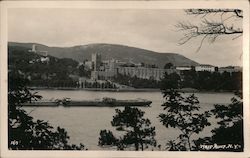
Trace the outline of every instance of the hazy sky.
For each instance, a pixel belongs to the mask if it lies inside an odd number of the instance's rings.
[[[242,54],[242,37],[232,40],[233,37],[227,36],[218,38],[216,42],[210,45],[206,40],[199,52],[195,52],[201,42],[199,38],[190,41],[182,46],[178,44],[179,40],[183,37],[183,32],[177,31],[175,25],[179,22],[184,22],[188,21],[195,22],[199,22],[201,17],[187,15],[183,10],[143,10],[116,10],[76,9],[25,9],[8,9],[8,40],[15,42],[35,42],[51,46],[60,46],[64,47],[89,44],[94,43],[106,43],[119,44],[137,47],[163,53],[168,52],[179,53],[193,60],[203,64],[210,64],[219,66],[236,65],[242,65],[241,52]]]

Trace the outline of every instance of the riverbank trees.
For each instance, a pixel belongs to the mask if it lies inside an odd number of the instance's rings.
[[[176,86],[177,89],[186,88],[193,88],[202,91],[238,91],[242,90],[242,72],[231,72],[233,73],[225,72],[221,73],[215,72],[201,71],[197,72],[193,70],[189,70],[191,71],[183,71],[180,75],[175,73],[173,74],[165,74],[164,77],[161,82],[161,87],[165,87],[167,83],[168,85],[175,84],[178,80],[178,86]]]
[[[113,81],[124,85],[131,86],[135,88],[159,88],[166,86],[166,84],[170,84],[168,85],[175,84],[178,80],[178,84],[177,88],[179,89],[186,88],[193,88],[202,91],[238,91],[242,89],[242,72],[231,72],[233,73],[225,72],[222,73],[216,72],[200,71],[190,70],[186,70],[188,71],[183,71],[179,74],[175,73],[168,74],[164,74],[164,78],[160,81],[158,81],[151,79],[141,79],[135,76],[131,77],[127,75],[123,75],[119,74],[111,80]]]
[[[157,81],[152,78],[148,79],[145,79],[139,78],[136,76],[123,75],[118,73],[117,76],[113,77],[111,80],[114,82],[124,85],[130,86],[136,88],[160,88],[160,81]]]

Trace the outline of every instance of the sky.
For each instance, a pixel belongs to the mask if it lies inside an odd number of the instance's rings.
[[[49,46],[68,47],[78,45],[83,45],[95,43],[100,43],[121,44],[146,49],[162,53],[178,53],[199,63],[204,64],[209,64],[217,66],[237,65],[242,66],[242,60],[241,56],[242,52],[242,37],[236,38],[229,36],[224,36],[220,37],[212,44],[205,40],[200,50],[197,53],[197,49],[200,44],[201,38],[192,39],[184,45],[180,45],[179,42],[182,37],[184,32],[178,30],[176,26],[179,22],[199,23],[203,17],[188,15],[183,10],[163,9],[82,9],[76,8],[72,9],[60,8],[55,9],[43,8],[13,8],[8,10],[8,41],[17,42],[31,42],[43,44]],[[204,17],[207,18],[217,18],[214,16],[210,17]]]

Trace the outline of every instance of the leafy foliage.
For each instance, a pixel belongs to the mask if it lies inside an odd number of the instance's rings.
[[[242,120],[243,116],[243,102],[238,100],[237,98],[233,97],[231,100],[232,103],[227,106],[223,105],[218,105],[220,104],[213,105],[216,107],[211,111],[215,114],[216,118],[218,118],[223,119],[217,123],[221,125],[222,126],[230,126],[230,123],[240,121],[238,120]]]
[[[58,127],[55,130],[48,122],[41,120],[35,120],[22,108],[22,104],[28,102],[32,100],[37,100],[42,97],[32,93],[28,90],[26,86],[29,80],[28,81],[20,71],[10,70],[9,75],[8,86],[8,129],[9,127],[8,134],[8,141],[9,149],[16,150],[63,150],[61,149],[68,150],[82,150],[85,148],[83,144],[78,145],[70,144],[68,143],[69,137],[65,129]]]
[[[85,67],[84,65],[80,65],[78,69],[79,69],[79,76],[81,77],[85,77],[90,78],[91,76],[91,71],[86,68]]]
[[[112,126],[116,127],[116,130],[125,132],[125,135],[124,135],[118,139],[114,137],[111,131],[106,132],[108,131],[105,130],[100,132],[99,145],[112,145],[117,146],[118,150],[124,150],[124,148],[128,148],[132,146],[133,145],[134,146],[136,151],[139,150],[143,150],[148,147],[148,145],[156,146],[156,140],[154,139],[155,133],[155,127],[151,127],[151,123],[149,119],[147,119],[143,118],[144,112],[137,108],[129,107],[127,105],[123,111],[116,109],[116,114],[111,122]]]
[[[166,128],[170,128],[170,127],[179,129],[181,132],[177,139],[180,142],[170,141],[167,144],[167,149],[170,150],[176,150],[180,151],[185,150],[193,150],[191,142],[191,136],[194,134],[199,134],[206,126],[210,126],[211,125],[207,118],[209,118],[211,114],[207,111],[203,113],[200,113],[199,110],[200,108],[198,98],[193,94],[189,95],[191,96],[184,97],[177,91],[174,89],[172,89],[176,87],[173,86],[173,87],[169,89],[169,87],[165,87],[165,89],[163,89],[163,93],[166,100],[166,101],[163,105],[162,103],[163,108],[166,112],[167,113],[162,113],[159,115],[160,121]]]
[[[186,151],[187,149],[185,145],[181,141],[177,142],[175,140],[171,140],[167,142],[166,145],[166,150],[171,151]]]
[[[174,65],[171,63],[167,63],[164,65],[164,69],[169,69],[173,67]]]
[[[214,109],[210,110],[215,116],[215,117],[220,119],[221,120],[217,123],[221,126],[212,130],[213,135],[210,137],[201,138],[195,141],[196,147],[200,148],[201,145],[206,144],[231,145],[234,147],[230,147],[222,149],[211,149],[216,151],[220,150],[225,151],[243,151],[244,146],[243,129],[243,102],[237,98],[233,97],[230,104],[228,105],[217,105],[219,104],[214,105]]]
[[[169,89],[179,89],[180,87],[181,80],[180,75],[179,75],[176,73],[172,73],[170,74],[166,73],[165,72],[164,77],[161,81],[161,90],[167,91]],[[165,98],[165,94],[164,92],[164,96]]]
[[[117,144],[118,143],[118,139],[116,138],[115,137],[111,131],[109,130],[101,130],[100,133],[99,141],[98,144],[102,146],[106,145],[110,145],[112,146]]]

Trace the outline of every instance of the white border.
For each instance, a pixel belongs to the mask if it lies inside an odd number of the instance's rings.
[[[0,47],[1,45],[0,56],[1,61],[0,63],[1,81],[0,79],[1,93],[0,99],[1,105],[1,127],[1,138],[0,136],[1,144],[0,157],[16,157],[23,158],[36,157],[40,158],[47,157],[71,157],[73,158],[82,157],[152,157],[218,157],[233,158],[238,157],[240,158],[249,157],[250,143],[249,145],[250,132],[249,128],[250,120],[249,114],[250,110],[249,105],[249,3],[246,1],[178,1],[171,1],[3,1],[0,2],[1,20],[1,29],[0,36],[1,40]],[[67,8],[100,9],[170,9],[205,8],[239,8],[243,10],[244,17],[243,26],[244,24],[243,45],[243,81],[244,115],[244,138],[245,143],[244,152],[237,153],[229,152],[186,152],[150,151],[77,151],[12,151],[8,150],[7,141],[7,75],[7,8]]]

